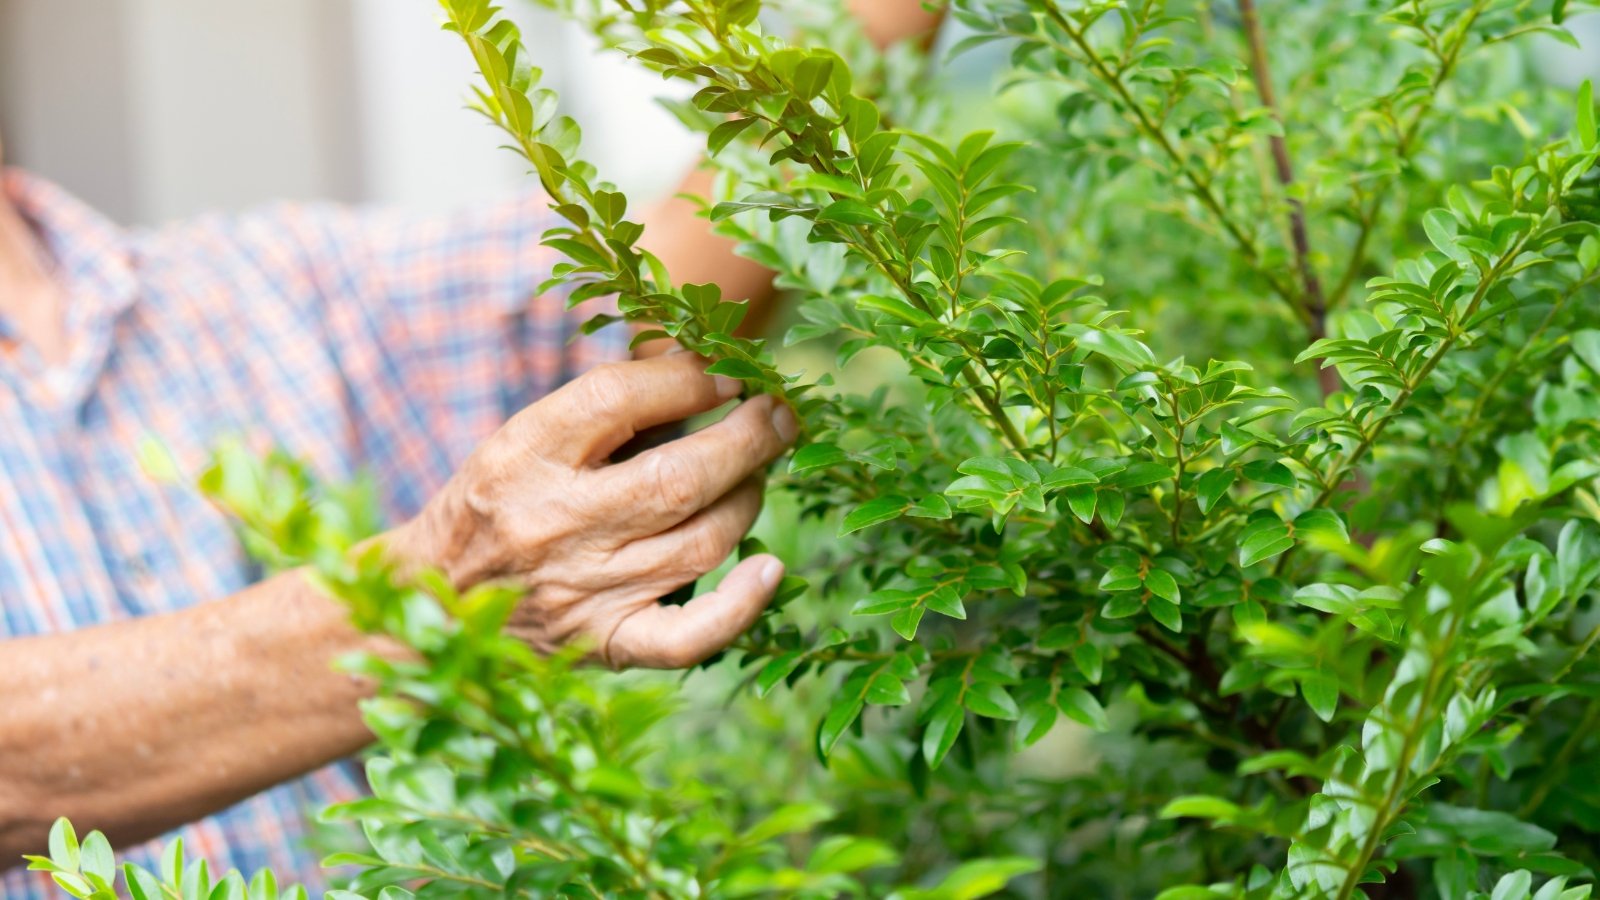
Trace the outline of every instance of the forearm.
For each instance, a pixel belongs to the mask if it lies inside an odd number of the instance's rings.
[[[219,603],[57,635],[0,642],[0,861],[3,870],[25,853],[41,852],[52,819],[65,814],[82,827],[102,829],[119,845],[143,840],[226,807],[254,793],[356,751],[370,740],[356,705],[370,690],[362,680],[331,671],[331,660],[350,651],[381,646],[353,629],[343,608],[314,589],[296,572],[267,580]]]

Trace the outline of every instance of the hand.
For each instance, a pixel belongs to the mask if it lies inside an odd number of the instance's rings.
[[[693,665],[720,650],[751,625],[771,599],[784,571],[781,562],[768,554],[747,558],[726,575],[718,589],[681,606],[661,605],[657,599],[717,568],[731,553],[761,510],[762,469],[792,442],[798,426],[788,405],[764,395],[745,401],[716,424],[616,463],[608,458],[638,432],[713,409],[738,395],[739,381],[704,373],[708,361],[689,353],[674,353],[652,359],[602,366],[520,412],[477,450],[420,515],[390,537],[390,553],[410,563],[437,567],[462,588],[493,579],[524,585],[528,595],[508,623],[508,631],[544,652],[578,639],[593,641],[595,655],[607,665],[677,668]]]

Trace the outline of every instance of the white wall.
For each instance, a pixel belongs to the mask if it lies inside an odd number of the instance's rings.
[[[122,222],[150,222],[284,198],[323,198],[401,203],[433,210],[485,199],[529,183],[520,164],[485,121],[464,109],[472,66],[457,37],[440,31],[436,0],[0,0],[0,126],[10,159],[57,180]],[[639,200],[669,190],[695,155],[696,142],[652,101],[669,86],[612,54],[601,54],[588,36],[519,0],[503,0],[522,22],[537,62],[585,129],[585,156]],[[1600,15],[1574,21],[1587,46],[1581,52],[1552,42],[1538,53],[1541,63],[1566,80],[1600,73]]]
[[[0,122],[9,160],[53,178],[122,222],[153,222],[284,198],[318,198],[394,203],[436,209],[487,199],[531,182],[490,125],[464,105],[473,76],[470,59],[456,37],[439,30],[440,12],[434,0],[0,0]],[[586,131],[585,155],[613,180],[642,196],[667,191],[693,160],[697,143],[651,100],[667,86],[618,59],[600,55],[587,37],[549,15],[511,1],[534,55]]]

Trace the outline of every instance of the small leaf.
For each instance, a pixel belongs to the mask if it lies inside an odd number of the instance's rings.
[[[872,225],[884,225],[888,223],[877,210],[860,200],[847,198],[835,201],[822,209],[815,218],[818,223],[832,223],[857,226]]]
[[[991,718],[1014,720],[1018,718],[1020,713],[1018,706],[1004,686],[993,682],[978,682],[969,686],[964,698],[965,706],[975,713]]]
[[[953,587],[946,586],[933,593],[926,601],[927,608],[942,615],[959,620],[965,620],[967,615],[960,592]]]
[[[707,149],[710,155],[715,156],[740,134],[759,120],[755,118],[736,118],[720,123],[709,134],[707,138]]]
[[[921,621],[925,612],[925,607],[917,605],[897,611],[891,618],[891,628],[905,640],[910,641],[915,639]]]
[[[1594,149],[1600,142],[1600,130],[1597,130],[1593,85],[1591,81],[1585,80],[1579,88],[1577,99],[1577,113],[1575,127],[1575,133],[1580,145],[1585,149]]]
[[[821,755],[826,758],[846,729],[853,723],[863,710],[865,703],[864,694],[847,693],[837,698],[820,724],[818,734],[818,745]]]
[[[785,679],[799,667],[804,655],[802,651],[790,651],[772,658],[764,665],[756,680],[756,692],[758,697],[766,697],[777,683]]]
[[[965,711],[959,704],[952,702],[945,702],[936,707],[924,733],[922,744],[923,755],[930,767],[937,769],[962,730],[965,719]]]
[[[1159,813],[1160,818],[1166,819],[1184,817],[1211,819],[1230,819],[1238,815],[1240,810],[1236,804],[1219,797],[1199,795],[1190,795],[1176,798],[1166,804]]]
[[[1160,569],[1153,569],[1146,575],[1143,586],[1154,595],[1175,604],[1180,602],[1180,590],[1173,576],[1169,573]]]
[[[740,843],[749,845],[762,843],[783,835],[811,831],[818,825],[833,818],[834,812],[830,807],[817,803],[799,803],[782,806],[741,834],[739,838]]]
[[[1130,565],[1116,565],[1107,571],[1098,584],[1099,589],[1107,592],[1135,590],[1142,586],[1142,582],[1137,569]]]
[[[911,517],[942,519],[949,519],[953,514],[949,501],[941,494],[931,494],[918,501],[906,510],[905,515]]]
[[[1067,489],[1065,493],[1069,507],[1074,515],[1085,524],[1092,522],[1097,504],[1097,491],[1091,486],[1075,486]]]
[[[1236,471],[1231,468],[1217,468],[1206,471],[1196,481],[1196,499],[1202,514],[1208,514],[1218,501],[1227,491],[1236,479]]]
[[[1063,713],[1075,720],[1098,731],[1105,731],[1109,729],[1109,723],[1102,705],[1095,696],[1083,688],[1073,687],[1060,690],[1057,701]]]
[[[906,497],[895,495],[888,495],[868,501],[855,509],[845,516],[839,533],[841,537],[874,525],[897,518],[909,508],[910,504]]]
[[[1071,652],[1074,664],[1083,676],[1090,682],[1094,684],[1099,684],[1101,680],[1103,663],[1102,654],[1098,646],[1088,641],[1084,641],[1073,648]]]
[[[1344,521],[1337,512],[1324,508],[1310,509],[1295,518],[1294,527],[1296,536],[1304,540],[1309,537],[1314,538],[1321,542],[1329,542],[1337,544],[1347,544],[1351,541]]]
[[[893,864],[899,859],[894,850],[876,839],[847,835],[836,835],[823,840],[812,854],[807,864],[808,870],[818,873],[846,873]]]
[[[1320,672],[1305,675],[1301,680],[1302,693],[1307,703],[1322,722],[1330,722],[1336,711],[1340,692],[1337,680],[1331,676]]]
[[[835,465],[848,460],[848,455],[834,444],[823,442],[815,442],[807,445],[796,450],[791,460],[788,470],[790,474],[799,474]]]
[[[713,362],[706,370],[707,374],[727,376],[743,380],[764,380],[766,376],[764,372],[754,364],[742,359],[732,358],[725,358]]]
[[[1281,554],[1295,543],[1290,535],[1288,524],[1271,516],[1250,522],[1240,533],[1240,566],[1248,567]]]
[[[71,823],[64,817],[56,820],[50,831],[48,839],[48,848],[51,861],[64,870],[75,872],[80,868],[80,850],[78,841]]]

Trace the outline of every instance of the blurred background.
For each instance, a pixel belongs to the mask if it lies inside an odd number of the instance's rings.
[[[233,210],[280,198],[318,198],[442,209],[485,199],[530,183],[487,122],[464,107],[474,70],[459,40],[439,30],[440,12],[434,0],[0,0],[0,130],[7,164],[25,167],[56,181],[123,224],[152,224],[211,210]],[[511,0],[527,41],[585,133],[585,155],[638,200],[670,190],[695,156],[696,141],[653,101],[669,86],[623,61],[599,54],[592,39],[551,15]]]
[[[211,210],[235,210],[270,200],[317,198],[441,209],[486,199],[527,184],[521,167],[484,120],[464,108],[473,69],[459,41],[439,30],[440,15],[434,0],[0,0],[0,129],[8,162],[50,177],[123,224],[152,224]],[[585,129],[584,155],[639,202],[669,191],[694,158],[697,142],[653,101],[670,87],[613,55],[603,55],[583,32],[528,4],[507,0],[553,87]],[[1558,82],[1600,73],[1600,57],[1551,42],[1539,55]],[[1600,16],[1574,23],[1590,47],[1600,46]],[[972,88],[986,83],[979,65]]]

